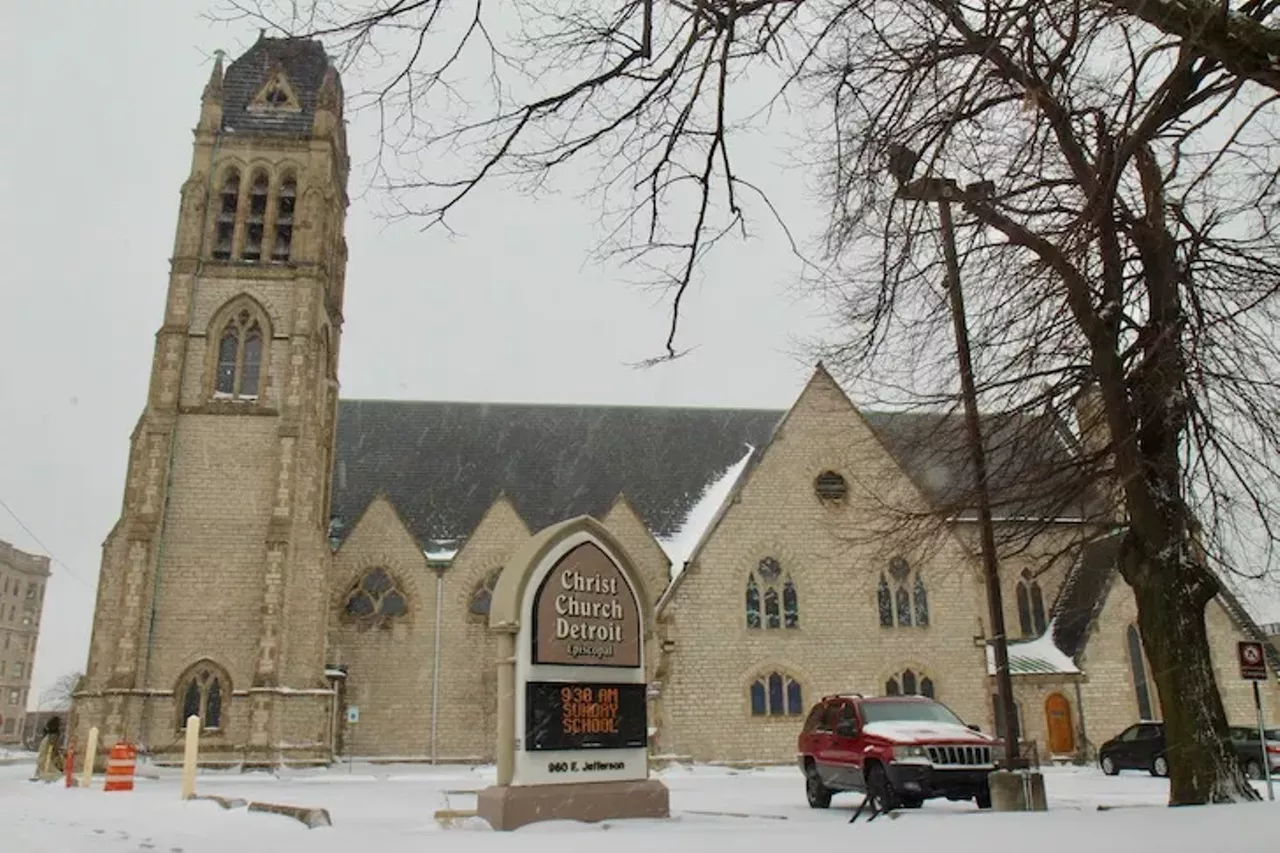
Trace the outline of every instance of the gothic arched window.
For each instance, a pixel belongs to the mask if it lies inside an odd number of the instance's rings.
[[[796,716],[804,713],[802,688],[798,681],[778,671],[774,671],[756,678],[750,685],[749,694],[752,716]]]
[[[770,587],[765,590],[764,602],[765,626],[770,629],[776,629],[781,627],[781,621],[779,605],[779,598],[777,589]]]
[[[244,308],[234,312],[221,329],[218,338],[214,396],[225,398],[254,400],[260,396],[261,371],[266,337],[263,324],[254,311]]]
[[[900,586],[897,591],[896,595],[897,613],[898,626],[912,626],[912,620],[910,594],[905,586]]]
[[[746,623],[748,628],[761,628],[760,596],[754,575],[749,576],[746,592]]]
[[[240,179],[239,171],[232,169],[225,175],[219,197],[219,207],[215,225],[214,240],[211,257],[218,260],[229,260],[232,254],[234,235],[239,201]]]
[[[407,598],[387,570],[382,568],[373,568],[365,573],[350,589],[345,600],[343,614],[348,620],[360,623],[367,627],[371,625],[388,626],[392,620],[407,615]]]
[[[929,611],[927,593],[921,576],[917,573],[915,581],[913,594],[915,606],[915,620],[917,625],[921,627],[927,627],[929,624]]]
[[[1024,570],[1016,588],[1016,596],[1020,627],[1024,636],[1040,636],[1045,632],[1047,625],[1043,596],[1040,586],[1028,570]]]
[[[887,679],[885,685],[885,696],[917,695],[935,699],[935,686],[933,680],[926,676],[921,676],[911,669],[908,669]]]
[[[1140,634],[1136,626],[1131,624],[1126,630],[1127,644],[1139,716],[1140,720],[1150,720],[1154,719],[1149,685]]]
[[[261,260],[263,248],[267,205],[269,194],[269,179],[265,171],[256,171],[253,176],[249,197],[249,207],[246,219],[245,240],[241,256],[243,260],[255,262]]]
[[[1016,589],[1016,597],[1020,628],[1023,636],[1032,636],[1032,623],[1028,588],[1024,580],[1019,580]]]
[[[786,628],[794,628],[798,627],[798,598],[795,586],[789,577],[783,585],[783,601],[784,623]]]
[[[913,569],[904,557],[898,555],[890,559],[887,574],[881,574],[877,590],[877,602],[880,627],[892,627],[896,624],[902,627],[928,627],[931,621],[927,591],[921,572]]]
[[[179,680],[176,694],[181,700],[180,709],[181,713],[177,723],[177,729],[184,729],[188,718],[193,715],[200,718],[202,732],[210,732],[222,729],[222,716],[225,699],[230,696],[230,684],[224,671],[211,661],[201,661],[186,672]]]
[[[877,600],[880,625],[884,627],[892,627],[894,623],[892,597],[889,585],[884,575],[881,575],[877,591]]]
[[[286,262],[290,259],[297,192],[296,179],[290,174],[282,179],[277,198],[277,205],[275,223],[275,237],[271,260],[277,262]]]
[[[493,593],[501,573],[501,566],[491,571],[484,577],[476,583],[471,593],[468,603],[469,613],[476,616],[488,616],[491,608]]]
[[[748,628],[780,629],[784,627],[790,629],[799,627],[799,611],[797,586],[788,574],[784,579],[782,566],[778,560],[772,557],[764,557],[757,565],[755,571],[749,574],[746,592],[746,619]]]

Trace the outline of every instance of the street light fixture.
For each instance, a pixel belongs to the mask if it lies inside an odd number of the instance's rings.
[[[949,299],[955,337],[969,449],[974,471],[981,543],[995,663],[998,704],[996,712],[1006,740],[1005,766],[1010,769],[1021,769],[1027,766],[1020,754],[1018,723],[1008,659],[1008,647],[989,493],[985,454],[979,418],[954,227],[951,212],[951,201],[971,196],[989,196],[993,188],[989,182],[980,182],[962,190],[953,179],[926,177],[911,181],[910,176],[919,158],[903,146],[893,145],[890,168],[899,185],[896,195],[901,199],[938,203]]]

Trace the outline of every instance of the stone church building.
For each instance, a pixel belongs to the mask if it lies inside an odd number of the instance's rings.
[[[145,407],[133,432],[120,518],[105,540],[90,653],[71,724],[80,742],[95,724],[108,744],[126,738],[160,761],[181,756],[183,719],[202,718],[201,760],[211,763],[327,762],[336,755],[440,761],[491,761],[495,746],[495,643],[486,626],[489,598],[502,564],[534,531],[583,513],[599,519],[634,557],[659,615],[649,654],[651,748],[656,756],[701,761],[790,761],[803,713],[824,694],[849,691],[930,694],[985,730],[994,729],[986,598],[956,416],[861,412],[820,365],[787,411],[339,400],[338,371],[345,285],[348,158],[340,78],[318,42],[264,38],[225,68],[219,58],[203,93],[189,178],[182,184],[171,270]],[[990,435],[1013,436],[992,450],[992,475],[1003,553],[1002,580],[1022,735],[1042,758],[1081,756],[1134,721],[1160,716],[1154,685],[1134,624],[1135,604],[1113,563],[1121,525],[1099,497],[1061,477],[1088,434],[1088,406],[1075,424],[1045,416],[987,416]],[[1233,723],[1252,720],[1251,691],[1234,670],[1235,641],[1259,632],[1239,602],[1224,594],[1207,616],[1223,696]],[[950,523],[925,530],[911,516],[948,507]],[[1268,684],[1270,708],[1280,708],[1280,691]]]

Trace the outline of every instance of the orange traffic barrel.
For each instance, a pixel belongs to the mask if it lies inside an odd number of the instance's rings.
[[[122,742],[117,742],[112,748],[107,762],[106,771],[105,791],[132,791],[134,787],[134,781],[136,758],[136,748],[132,745]]]

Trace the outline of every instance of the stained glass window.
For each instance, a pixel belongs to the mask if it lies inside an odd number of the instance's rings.
[[[798,598],[796,588],[792,581],[788,578],[783,587],[783,599],[784,623],[786,628],[798,628]]]
[[[393,577],[384,568],[375,568],[366,572],[350,590],[344,605],[344,613],[349,619],[367,624],[375,624],[385,627],[394,619],[408,615],[407,598],[399,588]]]
[[[892,627],[894,623],[892,598],[889,586],[885,577],[882,575],[879,582],[877,593],[877,600],[879,615],[879,619],[881,627]]]
[[[1148,682],[1142,644],[1139,632],[1135,625],[1130,625],[1127,630],[1127,641],[1139,717],[1142,720],[1153,720],[1153,711]]]
[[[914,586],[915,620],[917,626],[924,627],[929,626],[929,609],[927,593],[921,576],[917,574]]]
[[[187,719],[192,716],[199,717],[201,730],[214,731],[221,729],[225,675],[214,665],[206,661],[198,664],[181,679],[178,693],[182,696],[181,715],[176,724],[179,730],[185,729]]]
[[[770,588],[765,591],[764,600],[765,622],[766,628],[773,629],[777,629],[781,627],[781,620],[779,606],[779,597],[775,588]]]
[[[746,593],[746,619],[748,628],[761,628],[760,595],[754,576],[748,578]]]

